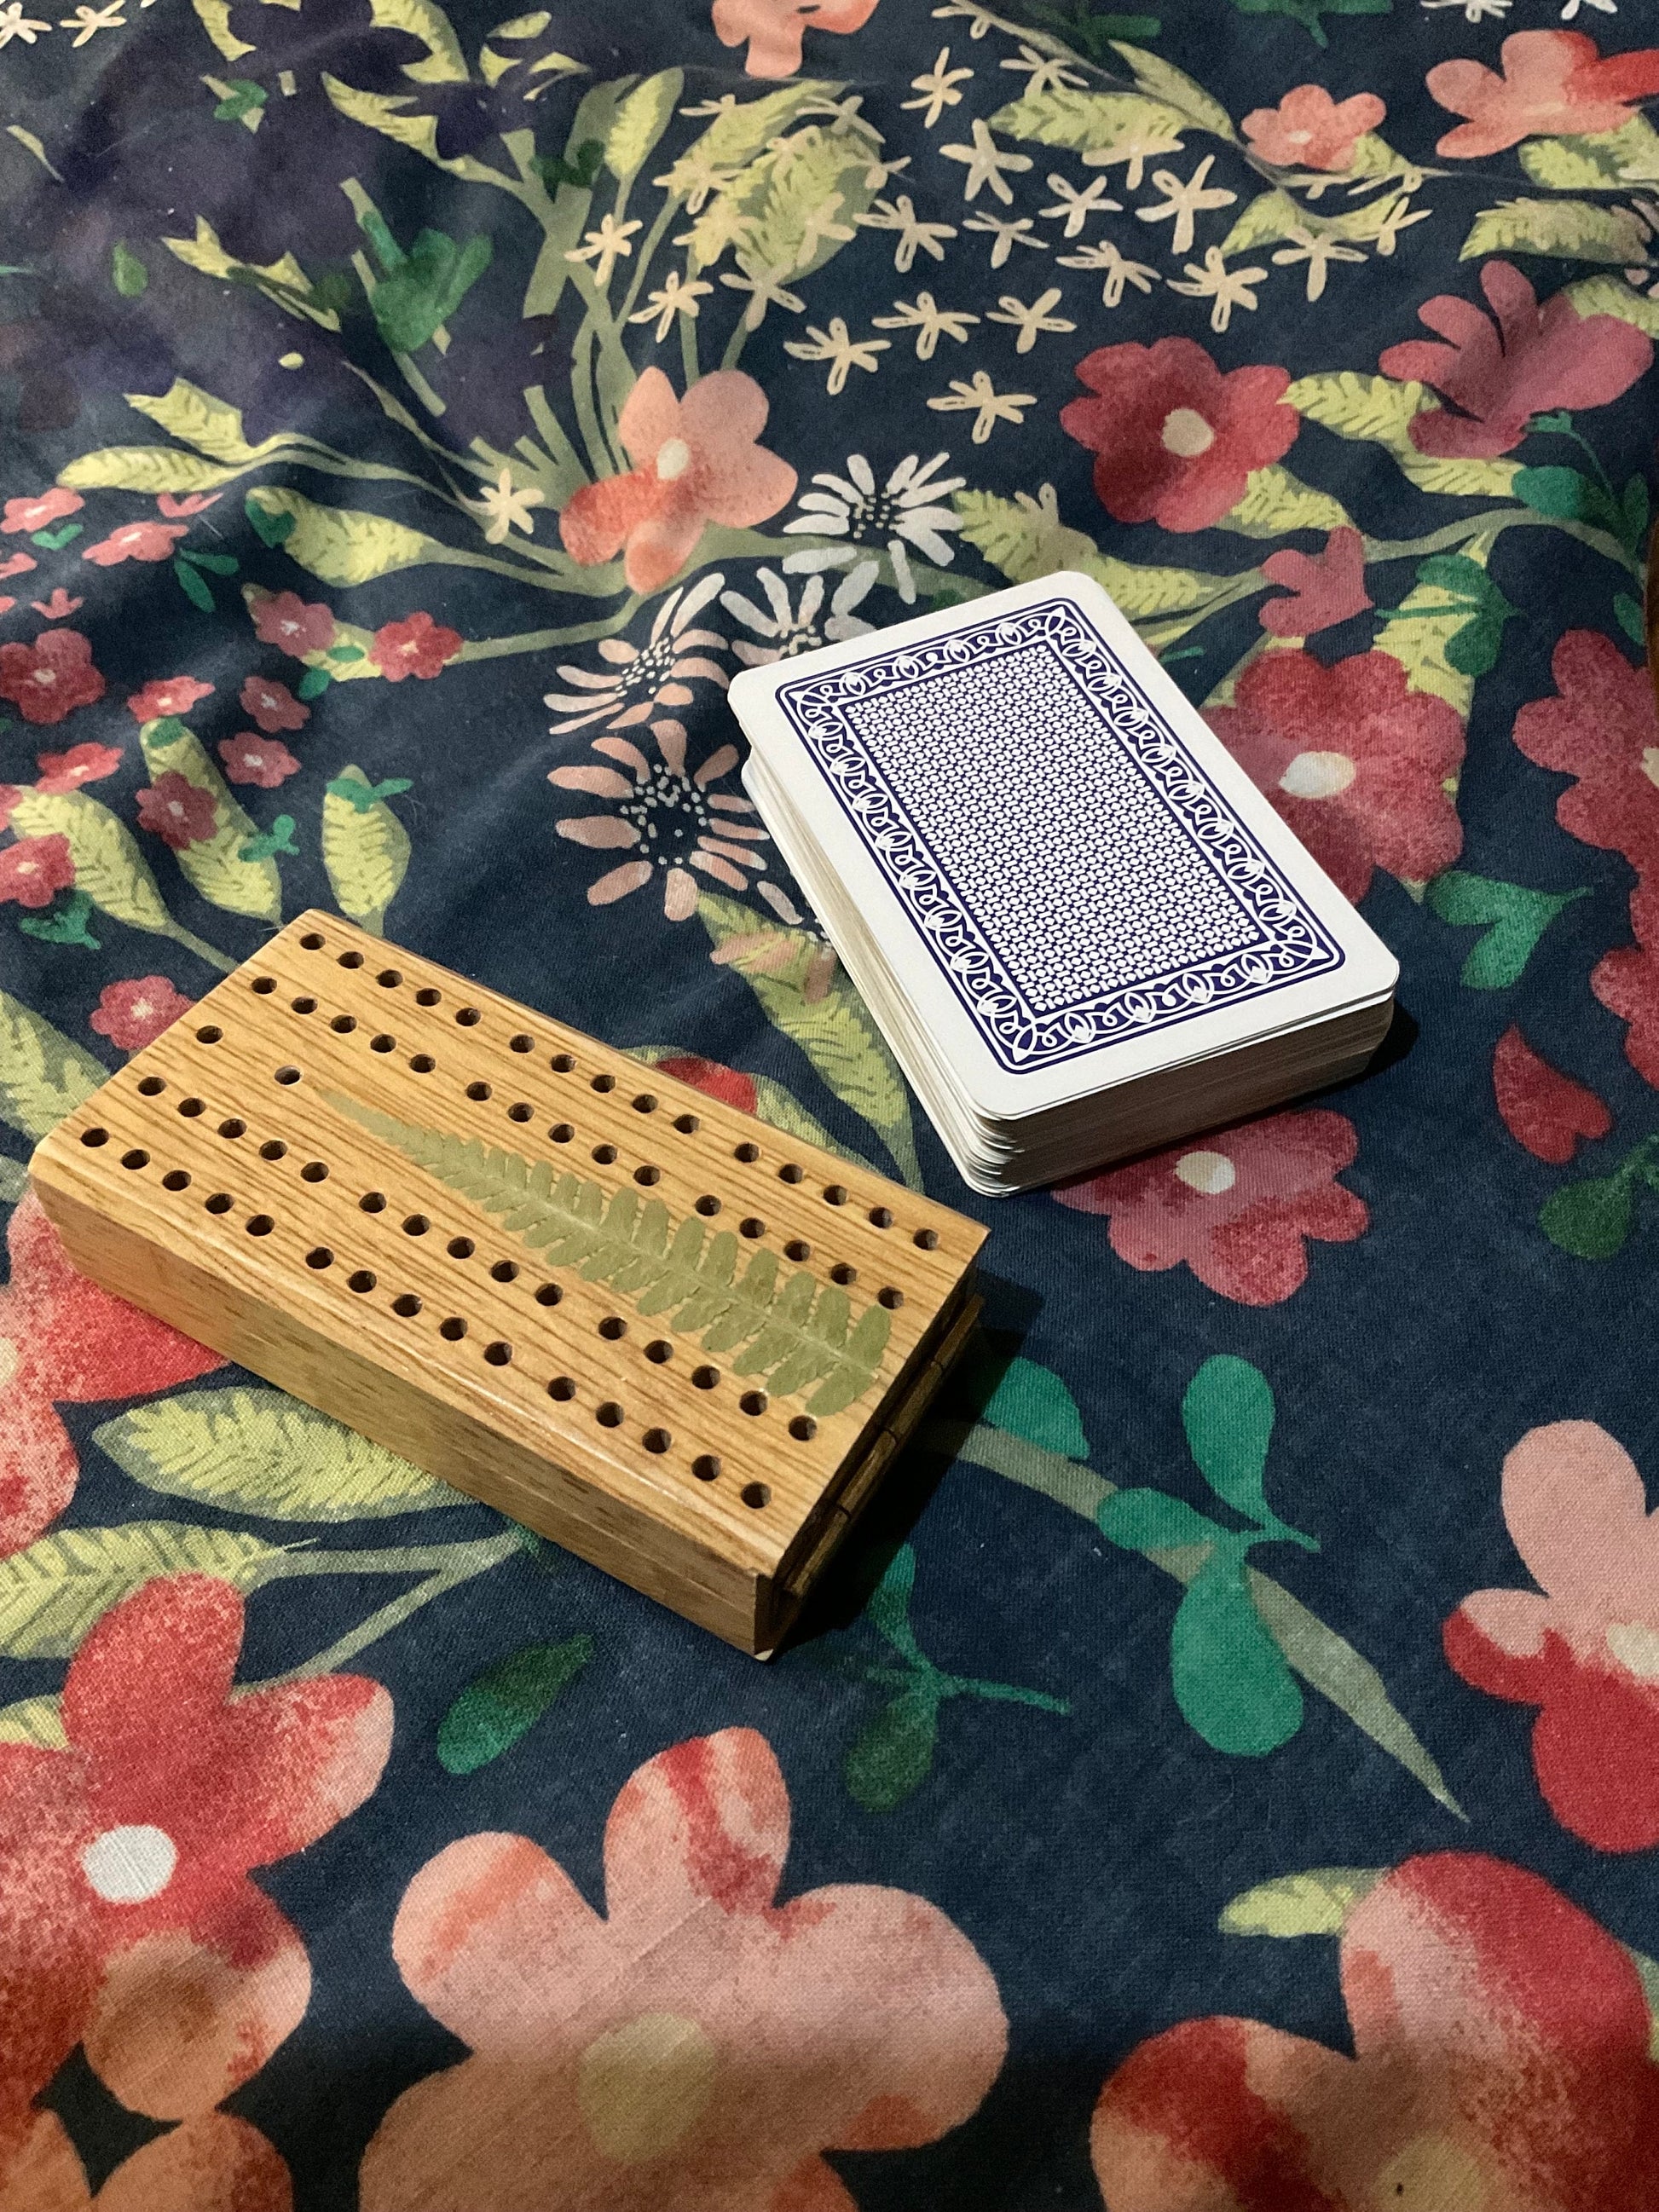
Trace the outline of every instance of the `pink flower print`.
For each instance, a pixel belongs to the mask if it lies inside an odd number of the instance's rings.
[[[461,649],[464,640],[454,629],[435,623],[429,613],[421,610],[399,621],[390,622],[375,633],[368,658],[388,681],[399,682],[410,676],[425,680],[433,679]]]
[[[1365,611],[1375,605],[1365,587],[1364,541],[1358,530],[1346,526],[1329,533],[1323,553],[1309,555],[1287,548],[1273,554],[1262,562],[1262,574],[1272,582],[1285,586],[1291,596],[1270,598],[1257,611],[1261,628],[1284,638],[1304,638]]]
[[[156,833],[170,848],[180,851],[191,843],[210,841],[216,832],[216,808],[212,794],[196,787],[178,771],[168,771],[158,778],[155,785],[138,793],[138,817],[141,827]]]
[[[39,565],[34,558],[19,550],[0,562],[0,580],[33,570]]]
[[[665,915],[672,922],[689,919],[696,910],[697,884],[691,868],[738,892],[749,888],[743,869],[762,872],[766,860],[754,847],[766,842],[766,832],[734,817],[756,812],[748,799],[709,790],[738,764],[738,750],[730,744],[720,747],[694,773],[687,773],[685,731],[679,722],[664,719],[651,725],[662,758],[655,767],[631,738],[613,735],[595,739],[593,750],[622,764],[622,769],[583,764],[551,770],[549,780],[558,787],[617,802],[611,812],[564,818],[556,826],[561,836],[592,850],[640,851],[642,856],[621,863],[588,886],[589,904],[607,905],[661,877]]]
[[[1111,1247],[1121,1260],[1145,1272],[1186,1264],[1207,1288],[1239,1303],[1258,1306],[1281,1303],[1300,1287],[1309,1271],[1304,1240],[1353,1241],[1370,1225],[1366,1204],[1335,1179],[1356,1156],[1358,1140],[1352,1122],[1340,1114],[1320,1109],[1282,1113],[1193,1139],[1144,1159],[1055,1189],[1054,1197],[1070,1208],[1109,1217]]]
[[[187,534],[188,525],[140,520],[125,525],[83,551],[82,558],[106,568],[131,560],[154,563],[171,557],[175,542]]]
[[[194,494],[183,497],[164,491],[157,498],[158,509],[164,517],[176,519],[192,516],[206,510],[222,497],[222,494]]]
[[[707,523],[748,527],[776,514],[794,494],[796,471],[757,442],[768,416],[769,403],[758,383],[743,372],[725,369],[704,377],[680,400],[662,370],[652,367],[638,378],[617,422],[621,443],[636,465],[629,474],[580,488],[560,513],[560,533],[568,553],[584,566],[604,562],[626,547],[624,573],[630,590],[649,593],[665,585],[690,557]]]
[[[88,781],[104,779],[119,769],[123,757],[119,748],[89,742],[77,744],[61,753],[42,752],[36,757],[40,773],[35,787],[43,793],[55,794],[75,791]]]
[[[1481,267],[1480,286],[1497,318],[1496,325],[1470,302],[1449,295],[1436,295],[1419,309],[1419,319],[1449,343],[1410,340],[1384,349],[1378,362],[1385,375],[1429,383],[1455,407],[1424,410],[1411,419],[1410,435],[1419,451],[1438,457],[1498,457],[1522,441],[1533,415],[1556,408],[1581,409],[1607,404],[1629,389],[1652,363],[1653,344],[1648,335],[1613,314],[1580,315],[1567,291],[1558,292],[1540,309],[1531,283],[1510,263],[1492,258]]]
[[[845,34],[860,30],[873,12],[878,0],[713,0],[712,23],[720,41],[728,48],[748,41],[744,68],[750,76],[771,79],[790,76],[802,66],[804,33],[805,29]]]
[[[169,1025],[189,1010],[194,1002],[177,991],[167,977],[153,975],[134,980],[107,984],[100,994],[98,1007],[88,1018],[89,1027],[129,1053],[140,1050],[154,1042]]]
[[[778,1901],[791,1820],[785,1781],[763,1737],[737,1728],[677,1744],[640,1767],[621,1790],[605,1827],[603,1917],[540,1846],[523,1837],[483,1832],[450,1844],[413,1877],[394,1922],[392,1953],[407,1987],[471,2055],[404,2092],[382,2120],[360,2170],[362,2212],[829,2212],[852,2201],[821,2156],[826,2148],[896,2149],[933,2142],[975,2112],[1002,2066],[1007,2029],[994,1978],[969,1940],[927,1899],[891,1887],[839,1882]]]
[[[725,577],[719,571],[671,594],[655,611],[648,643],[641,650],[621,637],[600,639],[597,650],[616,672],[604,676],[562,663],[556,672],[580,693],[544,695],[544,703],[561,712],[552,728],[554,735],[568,734],[603,720],[612,730],[638,726],[661,708],[689,706],[695,697],[685,679],[698,676],[725,687],[729,680],[726,672],[694,648],[726,649],[728,639],[711,631],[687,627],[722,587]]]
[[[31,602],[33,611],[47,620],[63,621],[81,609],[85,604],[83,598],[71,596],[61,586],[55,588],[46,600]]]
[[[170,678],[153,680],[127,699],[127,708],[141,724],[165,717],[185,715],[198,702],[211,695],[215,687],[185,675]]]
[[[295,698],[286,684],[277,680],[251,674],[243,684],[240,696],[241,706],[264,732],[298,731],[309,720],[311,710]]]
[[[0,697],[16,704],[25,720],[35,725],[51,725],[64,720],[71,711],[100,699],[106,689],[105,678],[92,663],[90,641],[82,634],[69,629],[50,629],[40,632],[32,645],[14,642],[0,646]]]
[[[1559,1821],[1595,1849],[1613,1853],[1651,1850],[1659,1838],[1659,1521],[1649,1513],[1642,1475],[1619,1443],[1595,1423],[1565,1420],[1530,1430],[1504,1462],[1501,1504],[1509,1534],[1538,1590],[1490,1589],[1468,1597],[1444,1625],[1446,1656],[1462,1678],[1493,1697],[1539,1707],[1531,1749],[1538,1784]]]
[[[334,642],[337,628],[331,611],[325,603],[305,603],[291,590],[258,599],[252,608],[256,635],[262,642],[275,646],[298,659],[311,652],[324,652]]]
[[[1351,166],[1358,138],[1379,127],[1387,113],[1384,102],[1374,94],[1361,92],[1337,103],[1323,87],[1305,83],[1285,94],[1276,107],[1254,110],[1243,117],[1243,128],[1254,155],[1276,167],[1342,173]]]
[[[14,901],[25,907],[37,910],[49,905],[58,891],[74,885],[75,870],[68,839],[59,833],[21,840],[0,852],[0,903]]]
[[[299,770],[301,763],[278,738],[242,732],[219,742],[216,749],[225,766],[225,772],[229,782],[274,788]]]
[[[1453,59],[1437,64],[1426,73],[1426,88],[1439,105],[1468,118],[1437,141],[1437,153],[1458,159],[1482,158],[1504,150],[1528,135],[1594,135],[1613,131],[1632,118],[1632,104],[1659,92],[1659,49],[1646,48],[1602,58],[1594,40],[1580,33],[1544,29],[1516,33],[1504,40],[1500,52],[1502,75],[1472,59]]]
[[[32,533],[80,510],[85,503],[79,494],[63,487],[54,486],[40,495],[12,498],[5,503],[0,530],[7,534]]]

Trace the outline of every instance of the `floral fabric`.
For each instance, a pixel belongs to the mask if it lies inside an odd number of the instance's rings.
[[[1092,0],[604,0],[514,14],[471,0],[121,0],[53,11],[0,0],[7,234],[0,347],[0,2212],[1646,2212],[1659,2104],[1659,1547],[1652,1358],[1659,1131],[1659,720],[1642,649],[1659,319],[1659,44],[1635,0],[1183,0],[1127,15]],[[986,1219],[986,1326],[791,1650],[763,1668],[77,1278],[26,1184],[30,1146],[308,904],[319,904],[628,1048],[646,1064]],[[1044,1193],[989,1202],[964,1192],[743,788],[731,677],[1065,568],[1099,579],[1257,787],[1401,958],[1400,1018],[1364,1078]]]

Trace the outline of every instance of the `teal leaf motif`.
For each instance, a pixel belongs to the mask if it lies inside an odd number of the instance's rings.
[[[1371,15],[1392,13],[1392,0],[1232,0],[1238,11],[1249,15],[1281,15],[1288,16],[1305,28],[1322,48],[1328,45],[1328,35],[1321,19],[1326,14],[1342,15]]]
[[[1538,1220],[1546,1236],[1559,1249],[1579,1259],[1601,1261],[1613,1257],[1625,1245],[1632,1227],[1634,1198],[1630,1176],[1621,1171],[1607,1177],[1583,1179],[1563,1185],[1544,1203]]]
[[[1009,1362],[981,1418],[1038,1446],[1080,1461],[1087,1458],[1089,1448],[1074,1396],[1060,1376],[1051,1370],[1018,1356]]]
[[[1228,1533],[1182,1500],[1151,1487],[1130,1487],[1113,1492],[1102,1501],[1097,1515],[1097,1525],[1109,1540],[1122,1547],[1144,1553],[1216,1543]]]
[[[371,785],[356,776],[342,776],[330,781],[325,788],[330,794],[345,799],[356,812],[367,814],[377,802],[405,793],[413,787],[410,779],[390,779]]]
[[[70,890],[47,915],[23,915],[17,925],[23,933],[46,942],[77,945],[94,951],[100,949],[101,941],[90,934],[86,926],[94,904],[87,892],[78,888]]]
[[[175,557],[171,565],[173,573],[185,597],[201,611],[210,614],[215,611],[215,603],[210,588],[198,570],[182,558]]]
[[[564,1687],[582,1670],[592,1656],[592,1639],[579,1633],[556,1644],[531,1644],[489,1668],[459,1693],[440,1723],[435,1746],[438,1760],[450,1775],[459,1776],[473,1772],[508,1750],[526,1735]]]
[[[491,239],[483,234],[460,244],[443,232],[424,229],[419,233],[404,259],[376,283],[369,303],[380,335],[393,353],[413,354],[432,339],[491,263],[493,250]]]
[[[850,1747],[843,1759],[843,1776],[850,1796],[866,1812],[894,1811],[922,1784],[931,1771],[937,1740],[939,1693],[924,1681],[903,1691],[878,1712]]]
[[[1172,1686],[1182,1713],[1196,1732],[1212,1748],[1237,1756],[1262,1756],[1281,1747],[1296,1734],[1304,1716],[1304,1698],[1279,1645],[1264,1625],[1244,1579],[1243,1547],[1237,1544],[1218,1547],[1184,1595],[1172,1625],[1170,1644]]]
[[[276,817],[270,830],[239,848],[239,858],[246,861],[257,861],[280,854],[298,858],[298,849],[293,842],[296,823],[293,816],[283,813]]]
[[[246,519],[264,544],[273,549],[279,548],[293,532],[297,519],[295,514],[285,509],[267,510],[251,493],[245,497],[244,509]]]
[[[1480,927],[1485,932],[1466,958],[1459,977],[1465,988],[1502,990],[1518,981],[1540,939],[1558,913],[1589,894],[1586,887],[1556,895],[1453,869],[1433,879],[1425,894],[1430,907],[1442,920],[1457,927]]]
[[[1240,1514],[1263,1526],[1272,1521],[1261,1485],[1275,1414],[1273,1392],[1260,1370],[1242,1358],[1219,1354],[1203,1362],[1182,1400],[1182,1417],[1188,1446],[1196,1464],[1214,1493]]]

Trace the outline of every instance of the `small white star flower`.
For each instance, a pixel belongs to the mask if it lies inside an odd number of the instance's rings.
[[[544,502],[544,494],[538,487],[516,488],[509,469],[502,469],[495,484],[486,489],[477,501],[465,502],[471,510],[489,522],[483,534],[488,544],[505,543],[514,526],[528,536],[533,536],[534,526],[529,509]]]
[[[996,422],[1007,421],[1018,426],[1024,422],[1025,409],[1036,404],[1036,395],[1020,392],[997,393],[988,374],[983,369],[975,371],[970,381],[951,380],[948,394],[931,398],[926,404],[933,411],[974,411],[975,417],[971,434],[974,444],[987,443]]]
[[[994,240],[989,264],[994,270],[1004,266],[1009,258],[1015,243],[1038,251],[1048,251],[1048,241],[1036,234],[1034,223],[1030,217],[1013,219],[1000,218],[985,212],[965,219],[963,228],[991,234]]]
[[[764,641],[758,646],[744,638],[733,639],[732,651],[745,667],[769,665],[830,642],[836,642],[867,633],[872,627],[854,613],[880,574],[878,561],[866,557],[852,568],[831,596],[828,617],[820,621],[826,588],[823,574],[811,574],[801,589],[799,604],[792,606],[787,585],[776,572],[764,565],[757,570],[757,579],[766,596],[769,611],[764,611],[744,593],[727,590],[720,601],[726,611]]]
[[[949,46],[941,48],[931,71],[924,72],[910,81],[912,88],[921,96],[901,104],[906,111],[923,111],[923,128],[930,131],[937,125],[946,108],[960,104],[963,94],[957,88],[973,78],[973,69],[963,65],[952,70],[949,65]]]
[[[711,163],[706,153],[696,145],[679,158],[668,171],[652,179],[654,185],[684,199],[687,214],[699,215],[710,197],[720,191],[738,173],[736,169]]]
[[[1560,21],[1571,21],[1578,15],[1581,0],[1566,0],[1560,15]],[[1617,0],[1584,0],[1584,3],[1609,15],[1617,14]]]
[[[1228,270],[1218,248],[1212,246],[1206,250],[1203,264],[1187,263],[1184,271],[1191,282],[1183,284],[1170,279],[1170,289],[1184,295],[1212,300],[1210,328],[1218,335],[1227,331],[1235,306],[1253,312],[1259,305],[1253,287],[1266,280],[1268,271],[1259,265],[1235,270]]]
[[[1131,285],[1143,294],[1148,293],[1154,283],[1161,281],[1154,267],[1128,260],[1111,241],[1106,240],[1084,246],[1077,254],[1058,257],[1060,266],[1106,271],[1102,296],[1103,306],[1114,309],[1121,303],[1126,285]]]
[[[1162,169],[1153,172],[1152,185],[1165,197],[1162,204],[1135,210],[1142,222],[1156,222],[1174,217],[1173,231],[1169,242],[1171,255],[1180,255],[1193,248],[1197,213],[1234,204],[1238,195],[1222,187],[1206,187],[1206,179],[1216,157],[1206,155],[1190,179],[1183,181],[1172,172]]]
[[[1395,251],[1401,234],[1405,229],[1428,219],[1431,210],[1426,209],[1412,210],[1408,198],[1402,197],[1391,203],[1383,212],[1374,241],[1376,253],[1380,258],[1391,258]]]
[[[748,292],[751,296],[742,319],[746,329],[758,328],[770,306],[776,305],[793,313],[803,313],[805,303],[798,295],[783,288],[782,280],[790,270],[762,267],[751,256],[740,252],[736,256],[739,274],[723,273],[720,280],[725,287]]]
[[[1028,44],[1021,43],[1017,58],[1002,60],[1000,67],[1005,70],[1028,73],[1029,80],[1024,94],[1034,95],[1058,88],[1082,88],[1086,80],[1072,73],[1061,59],[1042,55]]]
[[[1126,163],[1124,183],[1126,190],[1139,191],[1143,184],[1146,161],[1165,155],[1184,151],[1180,137],[1164,131],[1142,129],[1121,138],[1111,149],[1090,150],[1081,156],[1085,167],[1108,167],[1120,161]]]
[[[1071,333],[1077,329],[1073,321],[1054,316],[1052,310],[1061,300],[1061,289],[1055,285],[1044,292],[1029,307],[1012,295],[1003,295],[999,300],[999,312],[992,312],[987,319],[1017,328],[1019,333],[1015,349],[1021,354],[1031,352],[1040,333]]]
[[[1306,297],[1310,303],[1318,301],[1325,293],[1329,264],[1334,261],[1363,263],[1366,258],[1362,250],[1339,243],[1327,235],[1312,234],[1299,227],[1287,234],[1292,243],[1273,252],[1271,258],[1275,265],[1289,266],[1305,260],[1308,265]]]
[[[939,151],[945,158],[967,165],[963,190],[965,201],[974,202],[981,186],[988,185],[994,197],[1005,204],[1012,204],[1012,197],[1003,173],[1019,173],[1030,170],[1034,165],[1030,157],[1008,152],[998,147],[985,121],[975,118],[971,125],[972,143],[941,146]]]
[[[59,27],[77,30],[77,34],[72,43],[76,49],[82,47],[100,31],[125,27],[126,20],[119,12],[125,0],[108,0],[108,5],[96,9],[86,3],[77,7],[72,17],[60,19]]]
[[[1428,9],[1437,9],[1453,7],[1462,7],[1466,23],[1472,26],[1479,24],[1489,16],[1495,20],[1502,20],[1508,13],[1512,0],[1421,0],[1422,6]]]
[[[22,0],[11,0],[11,4],[0,9],[0,49],[16,39],[33,46],[39,33],[50,30],[50,21],[26,17]]]
[[[618,223],[614,215],[606,213],[597,229],[585,233],[581,246],[568,251],[564,258],[573,263],[594,263],[594,279],[601,291],[608,285],[617,258],[632,257],[632,236],[643,227],[640,220]]]
[[[1062,175],[1050,173],[1046,182],[1057,197],[1056,203],[1039,210],[1045,218],[1064,218],[1063,237],[1067,240],[1074,239],[1085,230],[1089,216],[1122,210],[1122,203],[1104,197],[1107,179],[1097,176],[1080,192]]]
[[[820,205],[807,211],[803,218],[802,242],[793,267],[798,270],[805,270],[825,240],[846,243],[856,235],[853,226],[836,222],[833,218],[843,204],[843,194],[834,193]]]
[[[936,7],[932,11],[934,21],[963,17],[969,23],[969,37],[975,40],[982,40],[992,28],[1001,28],[999,19],[981,0],[946,0],[946,4]]]
[[[940,337],[945,335],[959,343],[966,342],[969,328],[977,325],[981,319],[972,313],[939,309],[930,290],[920,290],[914,303],[896,299],[892,316],[872,316],[872,325],[883,329],[913,329],[916,331],[915,355],[920,361],[932,359]]]
[[[683,280],[678,270],[670,271],[663,286],[647,294],[646,307],[629,317],[629,323],[637,324],[656,321],[654,336],[659,343],[665,338],[677,314],[696,319],[701,298],[712,295],[714,287],[700,280]]]
[[[876,355],[890,349],[890,341],[884,339],[854,340],[843,317],[832,317],[827,331],[815,325],[808,325],[806,342],[786,341],[785,350],[797,360],[830,362],[826,389],[828,396],[839,396],[845,387],[849,372],[854,367],[872,374],[879,368]]]
[[[872,209],[857,219],[862,227],[896,231],[899,234],[895,250],[895,270],[902,275],[910,271],[919,249],[942,264],[945,258],[943,242],[958,235],[954,226],[921,222],[908,195],[899,195],[896,201],[877,200]]]

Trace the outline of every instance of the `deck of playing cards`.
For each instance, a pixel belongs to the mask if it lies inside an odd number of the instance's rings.
[[[752,744],[744,781],[968,1183],[988,1194],[1037,1186],[1166,1144],[1359,1072],[1389,1028],[1398,964],[1255,789],[1092,579],[1063,573],[737,677],[730,702]]]

